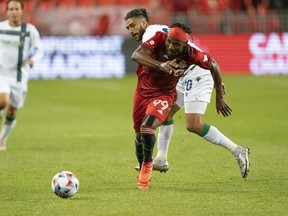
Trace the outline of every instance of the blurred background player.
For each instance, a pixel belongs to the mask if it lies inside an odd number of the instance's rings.
[[[17,110],[23,106],[27,91],[28,83],[28,74],[26,70],[27,66],[33,67],[36,61],[40,60],[43,56],[43,51],[41,46],[40,35],[36,28],[32,25],[23,21],[23,15],[24,5],[22,0],[8,0],[6,4],[6,8],[8,20],[0,22],[0,120],[4,115],[4,111],[6,108],[6,118],[2,127],[0,135],[0,150],[6,150],[6,143],[8,138],[16,123],[16,116]],[[33,57],[30,57],[30,52],[34,52]]]
[[[204,122],[204,116],[208,103],[210,103],[211,96],[214,84],[210,71],[203,69],[196,65],[191,65],[191,66],[180,79],[177,85],[177,101],[172,107],[168,114],[168,117],[159,129],[158,140],[158,151],[157,155],[153,161],[153,170],[166,171],[170,168],[167,159],[169,145],[173,132],[173,116],[178,110],[184,106],[185,110],[185,115],[186,127],[188,131],[199,135],[209,142],[222,146],[231,152],[236,158],[236,160],[240,168],[241,176],[246,179],[249,169],[249,161],[248,156],[249,150],[247,147],[241,146],[236,144],[224,135],[215,127]],[[169,28],[164,25],[149,25],[149,15],[145,9],[134,9],[127,14],[125,20],[130,26],[129,30],[135,40],[144,42],[153,36],[158,31],[167,32]],[[218,115],[220,111],[222,115],[228,117],[232,112],[228,105],[226,110],[219,109],[220,103],[226,103],[223,98],[223,95],[216,94],[216,106]],[[190,41],[187,43],[194,48],[200,49]],[[224,95],[225,93],[225,86],[222,85]],[[133,18],[133,22],[131,22],[131,18]]]

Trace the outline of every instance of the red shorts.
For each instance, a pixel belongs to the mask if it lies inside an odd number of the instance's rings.
[[[171,94],[161,95],[161,96],[150,98],[145,98],[140,95],[136,91],[134,95],[133,114],[134,129],[138,132],[140,131],[140,127],[145,116],[146,115],[150,115],[154,116],[160,120],[160,125],[165,120],[172,104],[175,102],[176,96],[177,95]]]

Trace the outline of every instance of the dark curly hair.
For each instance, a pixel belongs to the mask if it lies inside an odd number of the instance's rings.
[[[126,20],[130,18],[141,17],[145,18],[148,23],[150,19],[150,18],[148,14],[148,13],[145,8],[137,8],[139,9],[134,9],[128,12],[125,17],[124,19]]]
[[[182,29],[187,33],[190,35],[192,32],[190,28],[185,25],[181,23],[174,23],[168,28],[178,27]]]

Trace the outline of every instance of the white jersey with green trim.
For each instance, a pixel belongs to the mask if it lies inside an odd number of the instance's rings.
[[[21,26],[15,27],[10,26],[8,20],[0,22],[0,79],[9,82],[17,82],[18,64],[21,65],[21,82],[28,82],[28,74],[25,69],[28,64],[29,58],[32,58],[36,62],[43,58],[43,51],[40,36],[38,30],[31,24],[27,23],[25,32],[21,32]],[[21,34],[25,38],[24,43],[20,41]],[[32,57],[29,55],[32,54]]]

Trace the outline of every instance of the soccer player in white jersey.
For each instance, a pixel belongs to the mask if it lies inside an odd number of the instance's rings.
[[[26,70],[28,66],[32,68],[35,63],[43,57],[43,50],[41,46],[41,42],[39,33],[33,25],[23,22],[23,15],[24,5],[22,0],[7,0],[6,7],[8,20],[0,22],[0,121],[4,116],[4,110],[6,110],[6,117],[0,133],[0,150],[6,150],[6,143],[8,138],[16,123],[16,116],[17,110],[23,106],[28,86],[28,74]]]
[[[173,115],[184,106],[185,114],[186,129],[190,132],[194,133],[202,137],[206,140],[214,144],[219,145],[227,149],[234,155],[239,166],[242,178],[246,178],[249,170],[249,158],[248,160],[249,149],[244,146],[238,145],[232,141],[223,134],[215,127],[204,122],[204,116],[208,103],[210,103],[211,96],[214,84],[213,78],[209,70],[203,69],[195,65],[191,65],[187,71],[181,77],[177,85],[177,100],[173,106],[172,106],[167,118],[160,128],[158,135],[158,150],[157,155],[153,161],[153,169],[161,172],[165,172],[170,168],[167,159],[169,145],[173,132]],[[126,27],[127,29],[135,40],[144,42],[154,36],[157,31],[168,32],[169,28],[164,25],[149,25],[149,16],[145,8],[134,9],[127,13],[125,17]],[[229,106],[226,110],[218,110],[219,104],[216,103],[217,112],[222,114],[225,118],[232,114],[232,111]],[[194,48],[200,49],[190,41],[187,43]],[[222,85],[224,95],[226,93],[225,84]],[[140,169],[136,165],[135,170]]]

